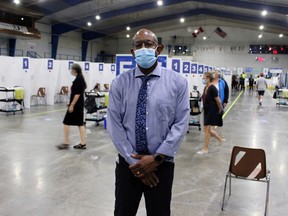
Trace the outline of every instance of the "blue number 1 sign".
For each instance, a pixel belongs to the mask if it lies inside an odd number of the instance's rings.
[[[29,59],[27,58],[23,58],[23,69],[29,69]]]
[[[180,59],[172,59],[172,70],[176,72],[180,73]]]

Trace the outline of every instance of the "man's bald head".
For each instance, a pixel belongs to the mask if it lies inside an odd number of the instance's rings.
[[[135,44],[135,42],[140,41],[146,41],[148,40],[154,42],[157,46],[158,44],[158,39],[156,35],[151,31],[147,29],[141,29],[134,35],[133,40],[133,44]]]

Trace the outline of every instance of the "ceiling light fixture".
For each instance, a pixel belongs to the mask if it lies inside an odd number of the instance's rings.
[[[181,23],[184,23],[185,21],[184,17],[183,19],[182,17],[180,20]]]
[[[125,36],[128,38],[130,38],[130,35],[128,34]]]
[[[258,28],[261,30],[265,29],[264,28],[264,26],[262,25]]]
[[[21,18],[22,22],[24,19],[22,16]]]
[[[279,36],[281,39],[284,35],[283,34],[279,34]]]
[[[259,37],[258,38],[260,39],[264,36],[261,34],[257,36]]]
[[[131,29],[128,25],[126,28],[127,31],[130,31]]]
[[[89,26],[92,26],[92,23],[90,22],[88,22],[87,25],[87,26],[91,27]]]
[[[206,40],[208,38],[205,36],[204,35],[203,40]]]
[[[196,33],[198,33],[198,29],[197,29],[193,31],[195,32],[194,33],[198,34]]]
[[[101,19],[100,15],[96,15],[95,19],[96,17],[96,20],[100,20]]]
[[[268,12],[265,10],[263,10],[261,14],[263,15],[261,16],[266,16]]]
[[[14,0],[13,2],[16,4],[20,4],[20,0]]]
[[[160,6],[164,5],[163,4],[163,2],[164,1],[161,0],[157,1],[157,5]]]

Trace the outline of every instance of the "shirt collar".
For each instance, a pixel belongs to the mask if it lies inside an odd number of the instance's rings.
[[[161,77],[161,66],[158,62],[157,67],[153,70],[154,71],[147,76],[156,76]],[[135,73],[135,78],[142,77],[140,76],[144,76],[146,75],[142,73],[138,66],[136,66]]]

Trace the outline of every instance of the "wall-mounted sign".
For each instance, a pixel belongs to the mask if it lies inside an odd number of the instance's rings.
[[[47,66],[48,70],[53,70],[53,60],[48,60],[47,62]]]
[[[183,71],[182,72],[186,74],[189,74],[191,70],[190,67],[191,69],[191,63],[189,62],[183,62]]]
[[[193,74],[197,74],[198,72],[198,63],[192,63],[191,66],[191,73]]]
[[[99,64],[99,71],[103,71],[104,69],[104,65],[103,64]]]
[[[22,67],[24,70],[29,69],[29,58],[23,58],[23,67]]]
[[[111,67],[111,71],[114,72],[116,70],[115,65],[116,64],[112,64]]]
[[[198,65],[198,74],[203,74],[204,72],[204,65]]]
[[[73,61],[69,61],[68,64],[68,68],[70,71],[74,63]]]
[[[90,64],[88,62],[84,64],[85,71],[89,71],[90,69]]]
[[[180,59],[172,59],[172,70],[176,72],[180,73]]]

